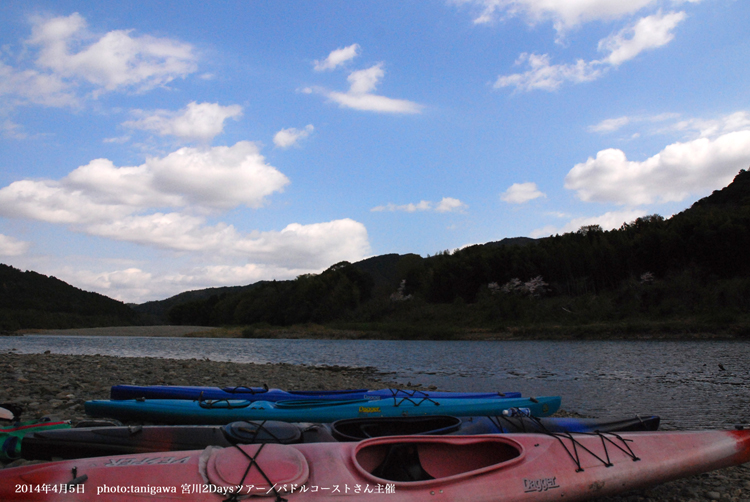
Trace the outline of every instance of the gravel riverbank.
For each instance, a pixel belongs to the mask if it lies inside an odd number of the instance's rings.
[[[110,387],[117,384],[156,385],[210,385],[214,386],[261,385],[291,390],[401,387],[405,386],[378,379],[378,375],[364,370],[341,367],[321,368],[283,364],[268,365],[231,363],[192,359],[184,360],[149,358],[124,358],[104,356],[76,356],[53,354],[19,354],[7,352],[0,354],[0,403],[17,403],[25,409],[22,419],[31,420],[45,416],[77,422],[85,419],[84,401],[94,399],[108,399]],[[713,472],[613,497],[599,498],[596,502],[701,502],[710,500],[724,502],[750,502],[750,463],[745,465]],[[17,465],[24,461],[16,461],[8,466]]]

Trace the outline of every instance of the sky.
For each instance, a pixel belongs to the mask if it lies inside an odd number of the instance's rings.
[[[132,304],[164,299],[184,291],[286,279],[322,271],[335,263],[391,253],[429,255],[511,237],[545,237],[596,224],[609,231],[651,213],[669,217],[725,185],[750,164],[750,1],[738,0],[580,0],[190,1],[109,2],[56,0],[4,0],[0,5],[0,263],[56,277],[76,287]]]

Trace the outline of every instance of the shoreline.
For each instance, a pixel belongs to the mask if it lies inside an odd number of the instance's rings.
[[[361,331],[350,329],[340,329],[317,325],[254,328],[251,335],[239,327],[183,326],[161,325],[151,326],[126,326],[60,329],[27,329],[5,334],[5,336],[39,335],[58,336],[99,336],[146,337],[223,338],[283,339],[366,340],[480,341],[577,341],[584,340],[629,341],[653,341],[750,340],[742,334],[726,332],[720,333],[701,331],[652,331],[633,333],[626,333],[603,326],[561,330],[553,330],[542,328],[538,330],[509,328],[501,332],[482,329],[467,329],[451,337],[435,339],[419,336],[404,338],[376,331]]]
[[[74,424],[88,418],[84,412],[84,402],[93,399],[109,399],[110,386],[118,384],[151,385],[208,385],[213,386],[262,385],[291,390],[341,389],[394,387],[416,389],[436,389],[422,385],[405,386],[381,379],[379,374],[366,368],[300,366],[288,364],[260,364],[221,362],[195,359],[180,360],[143,357],[135,358],[97,355],[23,354],[7,351],[0,354],[0,402],[21,404],[25,409],[22,420],[38,419],[45,416],[55,419],[71,420]],[[726,502],[747,502],[750,498],[750,463],[740,466],[719,470],[615,496],[591,499],[596,502],[701,502],[711,500]],[[30,462],[19,460],[5,466],[21,465]],[[571,415],[558,412],[558,416]]]

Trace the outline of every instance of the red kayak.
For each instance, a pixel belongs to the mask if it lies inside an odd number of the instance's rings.
[[[273,501],[395,501],[404,502],[469,500],[473,502],[579,500],[618,493],[750,461],[750,430],[731,431],[656,432],[569,434],[520,434],[464,436],[394,436],[370,439],[355,443],[336,443],[243,445],[225,448],[209,447],[203,450],[104,457],[38,464],[0,470],[0,501],[99,501],[118,502],[139,500],[178,501],[212,501],[237,500],[245,495],[264,496]]]

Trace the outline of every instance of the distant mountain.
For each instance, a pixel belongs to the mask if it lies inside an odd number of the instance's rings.
[[[513,238],[505,238],[499,241],[493,241],[483,245],[489,247],[512,246],[524,246],[538,242],[538,239],[529,238],[527,237],[515,237]]]
[[[32,271],[23,272],[10,266],[0,264],[0,329],[7,331],[28,328],[48,329],[140,324],[139,315],[123,303],[99,294],[81,290],[53,277],[49,277]]]
[[[354,267],[369,274],[372,278],[374,282],[374,289],[378,290],[385,288],[392,289],[397,282],[397,266],[404,256],[413,256],[418,257],[418,255],[400,255],[394,253],[372,257],[353,263]]]
[[[141,315],[147,324],[168,324],[167,313],[171,308],[177,305],[207,299],[213,296],[219,296],[237,293],[256,287],[266,281],[260,281],[260,282],[244,286],[219,287],[188,291],[168,298],[164,300],[152,301],[136,305],[130,305],[133,310]]]
[[[690,208],[704,208],[712,206],[746,206],[750,207],[750,171],[741,170],[727,187],[715,191],[710,195],[695,202]]]

